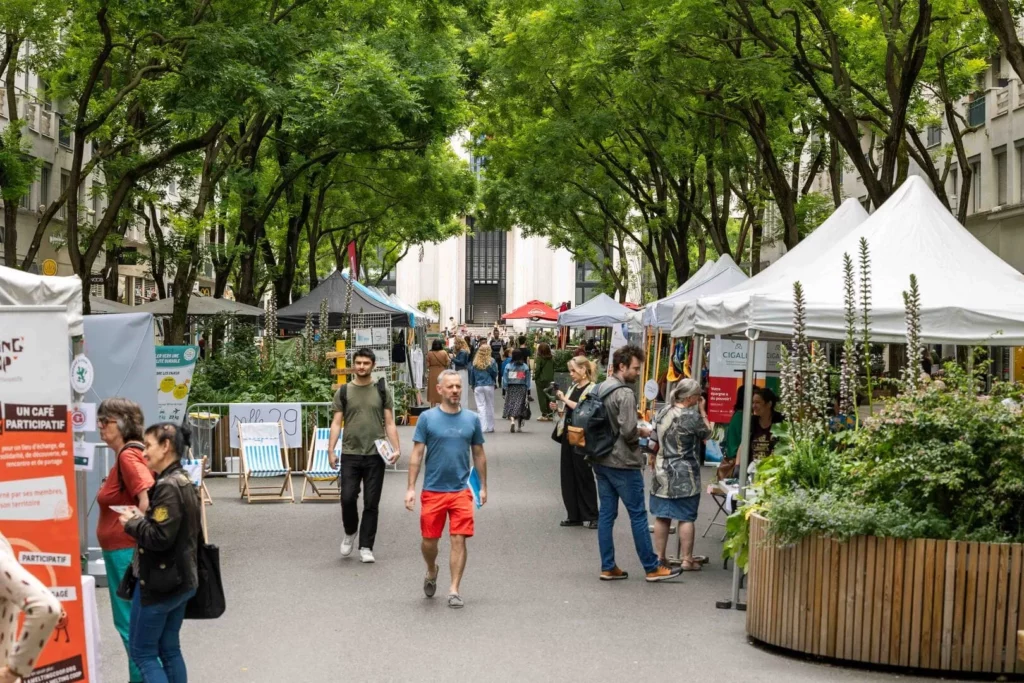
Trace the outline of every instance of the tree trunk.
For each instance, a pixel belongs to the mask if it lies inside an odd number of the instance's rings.
[[[1020,78],[1024,80],[1024,49],[1017,32],[1017,27],[1020,16],[1014,16],[1015,8],[1011,9],[1009,0],[976,0],[987,20],[990,28],[997,39],[1010,64]]]
[[[15,83],[22,40],[13,34],[9,34],[5,42],[4,56],[6,64],[5,82],[7,114],[9,119],[8,128],[13,128],[19,130],[18,141],[21,139],[20,130],[22,125],[17,107],[17,100]],[[4,265],[11,268],[18,268],[17,250],[18,232],[17,225],[18,209],[19,203],[18,199],[13,198],[4,201]],[[0,187],[4,179],[0,177]]]

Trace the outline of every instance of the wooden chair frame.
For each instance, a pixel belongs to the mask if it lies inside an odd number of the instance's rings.
[[[282,422],[277,422],[279,438],[278,446],[281,468],[285,471],[283,484],[279,487],[275,485],[256,486],[250,482],[250,478],[260,478],[253,477],[249,469],[245,449],[246,444],[242,431],[243,423],[239,423],[238,428],[239,436],[241,497],[245,497],[248,503],[259,502],[276,502],[285,501],[294,503],[294,492],[292,480],[292,471],[287,459],[285,446],[286,440]]]
[[[304,480],[300,498],[300,503],[310,500],[329,501],[341,500],[341,474],[340,469],[334,477],[325,477],[311,476],[310,473],[313,469],[317,442],[317,432],[320,428],[314,427],[310,443],[305,470],[303,474]],[[312,488],[312,495],[307,495],[307,488]]]

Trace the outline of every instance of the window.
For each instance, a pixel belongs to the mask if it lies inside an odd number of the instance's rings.
[[[1002,206],[1008,203],[1008,178],[1007,155],[1005,146],[993,153],[996,181],[996,204]]]
[[[575,305],[578,306],[584,304],[598,294],[601,290],[601,275],[596,265],[588,261],[581,262],[577,261],[575,267],[576,272],[575,293]]]
[[[32,190],[34,183],[31,183],[27,191],[20,199],[19,204],[21,208],[27,210],[31,209],[31,204]]]
[[[958,168],[954,166],[950,170],[951,188],[950,197],[955,208],[957,203],[956,201],[960,191],[960,188],[958,174]]]
[[[94,183],[92,189],[92,208],[94,215],[94,222],[98,223],[100,219],[100,193],[98,184]]]
[[[40,172],[40,204],[46,208],[50,202],[50,194],[49,196],[52,168],[47,165],[42,165]]]
[[[69,173],[62,171],[60,179],[60,189],[61,195],[65,194],[69,186],[70,181],[70,177]],[[64,219],[67,215],[67,206],[70,201],[71,197],[67,197],[61,206],[58,213],[58,218]]]
[[[935,146],[940,144],[942,130],[941,126],[928,126],[927,131],[927,146],[930,147]]]
[[[971,185],[971,212],[976,213],[981,210],[982,203],[981,198],[982,185],[981,182],[981,166],[980,161],[972,161],[970,164],[972,174]]]
[[[968,124],[972,127],[983,126],[986,122],[986,93],[981,92],[974,95],[974,99],[968,104]]]

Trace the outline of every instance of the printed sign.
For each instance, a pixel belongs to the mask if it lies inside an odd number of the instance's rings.
[[[96,431],[96,421],[97,405],[94,403],[78,403],[72,405],[71,416],[71,420],[73,431],[77,433],[84,433]]]
[[[158,420],[164,422],[181,423],[185,416],[190,386],[199,352],[199,346],[156,346],[156,365],[158,396]]]
[[[372,328],[357,328],[353,330],[355,341],[355,346],[356,348],[372,346],[373,342]]]
[[[301,415],[301,407],[299,403],[258,403],[254,404],[240,403],[230,404],[229,414],[230,420],[230,442],[231,448],[239,448],[238,437],[238,424],[243,423],[283,423],[287,448],[302,448]]]
[[[95,372],[91,362],[85,355],[78,355],[73,359],[70,371],[70,380],[72,388],[77,394],[85,394],[92,388]]]
[[[68,408],[71,401],[71,378],[68,365],[53,360],[66,358],[68,339],[67,312],[0,307],[0,529],[25,567],[60,599],[65,614],[59,625],[59,638],[48,638],[31,676],[26,681],[89,681],[84,610],[80,594],[79,523],[76,499],[71,420]]]
[[[75,441],[73,450],[75,467],[76,470],[85,471],[93,471],[95,450],[97,444],[80,441]]]
[[[389,328],[372,328],[372,340],[374,346],[390,346],[389,333]]]
[[[743,377],[746,367],[748,342],[744,340],[732,340],[712,339],[710,347],[709,376],[708,381],[709,400],[707,409],[709,420],[718,423],[729,422],[733,414],[739,388],[743,383]],[[778,387],[777,374],[779,365],[781,342],[756,342],[754,364],[756,385],[764,387],[767,372],[767,384],[777,391]]]

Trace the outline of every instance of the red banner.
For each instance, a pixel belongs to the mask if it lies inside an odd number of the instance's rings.
[[[88,681],[85,632],[81,586],[81,567],[72,436],[68,407],[71,399],[68,360],[68,330],[66,312],[0,306],[0,490],[0,531],[9,541],[19,562],[43,583],[61,602],[64,613],[54,634],[49,637],[32,673],[23,683],[35,683]]]

